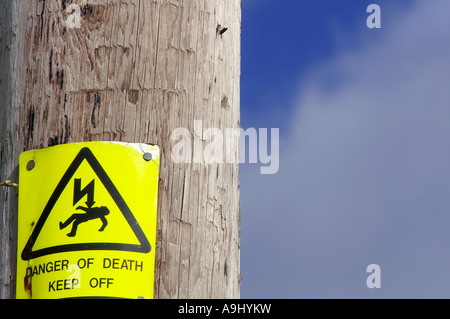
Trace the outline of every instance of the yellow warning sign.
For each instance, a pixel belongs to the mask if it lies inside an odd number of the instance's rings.
[[[107,142],[93,142],[57,146],[23,153],[20,157],[17,276],[17,299],[48,299],[93,297],[108,298],[153,298],[153,289],[157,210],[158,173],[160,156],[158,147],[145,144],[131,144]]]

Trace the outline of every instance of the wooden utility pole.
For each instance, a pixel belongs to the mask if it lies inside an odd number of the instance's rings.
[[[171,152],[177,141],[170,138],[175,128],[187,128],[196,144],[206,146],[208,140],[193,129],[195,121],[202,121],[203,129],[216,128],[224,132],[226,128],[240,128],[240,44],[241,0],[0,0],[0,181],[18,181],[18,160],[21,152],[66,143],[90,141],[119,141],[158,144],[162,150],[158,206],[158,234],[156,251],[155,298],[238,298],[240,279],[240,223],[238,163],[174,163]],[[17,222],[17,199],[20,188],[0,187],[0,298],[14,298],[16,280],[20,283],[24,278],[15,278]],[[237,144],[225,140],[224,148]]]

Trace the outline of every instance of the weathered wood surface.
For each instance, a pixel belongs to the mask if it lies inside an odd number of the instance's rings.
[[[171,149],[177,141],[170,140],[171,131],[180,127],[189,129],[194,138],[206,144],[205,138],[194,134],[194,120],[202,120],[204,128],[214,127],[222,130],[240,127],[240,0],[67,0],[0,0],[0,82],[0,132],[1,154],[0,181],[17,179],[18,156],[23,151],[65,143],[106,140],[158,144],[162,151],[159,192],[157,253],[155,283],[155,298],[239,298],[240,263],[240,222],[238,164],[175,164],[170,157]],[[15,296],[15,270],[17,207],[17,189],[0,187],[0,298],[10,298]],[[81,7],[81,28],[69,28],[66,22],[70,16],[65,10],[73,2]]]

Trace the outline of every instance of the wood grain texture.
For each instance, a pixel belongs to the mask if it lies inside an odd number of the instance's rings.
[[[240,0],[97,0],[78,2],[74,0],[0,0],[0,46],[0,95],[2,99],[0,113],[1,168],[0,179],[17,180],[18,157],[21,152],[60,144],[85,141],[119,141],[158,144],[162,151],[158,211],[158,234],[156,251],[155,298],[238,298],[240,281],[240,222],[238,164],[174,164],[170,155],[175,142],[169,138],[175,128],[187,128],[195,140],[205,146],[209,141],[194,132],[194,121],[201,119],[204,129],[212,127],[222,130],[240,127],[240,39],[241,11]],[[17,203],[17,190],[0,188],[0,298],[10,298],[15,296],[15,270]],[[81,28],[69,28],[66,23],[69,15],[65,10],[72,2],[81,6]],[[234,143],[237,154],[239,143]]]

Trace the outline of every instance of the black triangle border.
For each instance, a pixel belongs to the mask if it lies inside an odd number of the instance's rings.
[[[109,177],[92,152],[89,148],[85,147],[79,152],[61,179],[50,198],[43,211],[20,257],[25,261],[51,254],[74,251],[99,250],[109,250],[148,253],[151,251],[151,245],[128,206]],[[33,251],[33,247],[47,219],[60,196],[75,173],[82,163],[84,159],[87,161],[98,177],[116,204],[133,231],[141,245],[112,243],[93,243],[60,245]]]

